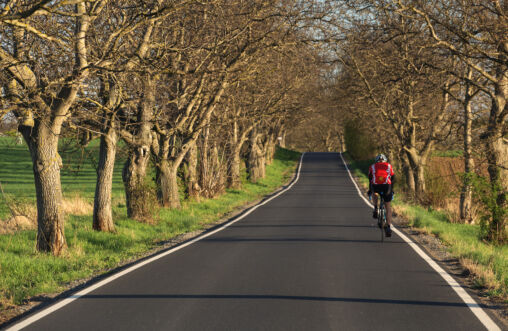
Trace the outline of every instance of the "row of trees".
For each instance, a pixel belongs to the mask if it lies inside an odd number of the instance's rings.
[[[239,187],[242,159],[246,159],[250,180],[259,179],[279,137],[284,138],[287,128],[292,127],[291,138],[303,149],[344,150],[345,129],[362,126],[374,135],[373,143],[401,165],[410,195],[420,201],[426,200],[425,166],[434,147],[445,142],[457,132],[462,131],[466,174],[473,172],[475,133],[489,174],[489,239],[496,241],[506,241],[508,174],[507,106],[508,84],[508,20],[508,1],[465,0],[461,1],[365,0],[342,1],[236,0],[96,0],[92,1],[12,0],[0,4],[0,77],[2,114],[15,114],[32,157],[37,198],[38,220],[37,249],[58,254],[65,248],[61,202],[59,139],[63,133],[81,132],[85,141],[92,136],[101,137],[93,220],[95,230],[114,231],[111,209],[111,185],[118,144],[121,140],[129,152],[122,172],[128,216],[142,221],[147,219],[151,187],[146,175],[150,163],[155,167],[155,195],[159,204],[173,209],[181,206],[177,173],[183,169],[187,196],[212,196],[226,187]],[[472,177],[466,175],[461,199],[462,219],[471,219]]]
[[[356,127],[360,126],[372,134],[379,150],[386,151],[401,165],[409,193],[419,201],[425,200],[426,192],[424,169],[435,146],[449,141],[450,136],[462,131],[466,175],[461,196],[461,216],[466,221],[471,220],[472,176],[475,155],[488,171],[490,184],[487,190],[490,197],[489,210],[488,235],[489,240],[502,242],[507,239],[508,195],[508,38],[508,1],[494,1],[468,0],[463,1],[359,0],[338,4],[343,16],[329,20],[322,35],[337,40],[335,52],[338,63],[336,89],[341,98],[339,109]],[[473,140],[475,130],[479,132],[477,141]],[[473,154],[473,143],[477,146]]]
[[[250,180],[255,182],[264,176],[264,166],[272,157],[277,139],[305,108],[304,91],[308,82],[317,79],[317,52],[306,44],[305,20],[319,12],[312,2],[220,0],[96,0],[92,1],[12,0],[0,4],[0,81],[2,89],[1,114],[15,114],[18,120],[18,130],[23,136],[32,157],[37,200],[38,222],[37,249],[58,255],[65,249],[64,218],[61,207],[62,197],[60,178],[61,159],[58,152],[59,140],[64,133],[82,133],[84,141],[100,135],[100,146],[92,228],[101,231],[114,231],[111,204],[113,171],[119,140],[123,141],[128,151],[122,174],[125,190],[128,217],[143,221],[148,218],[152,185],[147,180],[147,169],[151,163],[155,169],[157,200],[161,206],[177,209],[180,205],[178,170],[185,169],[185,185],[188,196],[213,196],[226,187],[236,188],[240,186],[242,156],[246,158]]]

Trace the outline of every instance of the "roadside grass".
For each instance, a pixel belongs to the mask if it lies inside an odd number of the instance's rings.
[[[152,224],[141,223],[127,218],[124,200],[120,195],[124,193],[116,184],[116,193],[113,199],[113,212],[115,216],[116,233],[105,233],[92,230],[92,218],[90,214],[66,215],[65,233],[68,249],[62,257],[55,257],[48,254],[38,253],[35,248],[36,230],[19,231],[12,234],[0,235],[0,309],[6,309],[10,306],[20,304],[32,297],[40,295],[58,293],[68,284],[74,281],[98,275],[135,258],[142,256],[162,243],[181,234],[205,228],[207,224],[216,221],[249,202],[253,202],[270,193],[287,182],[293,176],[300,154],[288,150],[278,149],[272,164],[267,167],[266,177],[255,184],[250,183],[243,177],[243,187],[239,190],[228,190],[225,194],[213,199],[202,199],[198,201],[184,201],[182,208],[174,210],[161,209],[156,222]],[[80,199],[93,199],[93,192],[90,188],[95,187],[95,176],[89,172],[80,172],[73,178],[68,174],[62,173],[62,183],[67,183],[66,192],[69,197],[76,196]],[[11,171],[0,172],[0,179],[7,194],[14,195],[18,192],[25,197],[35,197],[33,184],[22,175]],[[21,156],[29,158],[29,154],[21,153],[23,146],[15,146],[14,152],[21,162]],[[9,148],[6,154],[10,162],[14,161]],[[7,162],[3,156],[0,162],[0,169]],[[115,176],[119,176],[121,167],[116,166]],[[25,176],[31,175],[31,167],[28,171],[22,170]],[[18,185],[21,180],[26,182],[22,189]],[[75,180],[79,181],[79,185],[71,184]]]
[[[462,265],[470,272],[475,286],[486,291],[488,296],[508,302],[508,245],[496,245],[484,242],[481,238],[480,225],[454,223],[450,221],[449,214],[439,211],[404,202],[401,198],[396,195],[393,203],[395,211],[409,221],[409,225],[425,233],[438,237],[444,244],[451,255],[459,259]],[[345,157],[353,174],[364,188],[368,187],[367,171],[370,161],[353,161],[346,152]]]

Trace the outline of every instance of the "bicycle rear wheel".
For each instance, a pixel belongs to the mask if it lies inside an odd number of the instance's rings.
[[[381,207],[378,212],[378,221],[381,226],[380,227],[381,237],[381,241],[384,242],[385,232],[384,234],[385,226],[385,211],[384,206],[381,206]]]

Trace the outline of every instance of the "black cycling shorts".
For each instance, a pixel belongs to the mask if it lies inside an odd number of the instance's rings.
[[[391,202],[393,198],[393,193],[391,189],[391,184],[372,184],[372,188],[373,192],[380,194],[385,202]]]

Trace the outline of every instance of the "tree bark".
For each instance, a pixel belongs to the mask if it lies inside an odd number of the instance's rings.
[[[460,218],[462,222],[471,223],[472,221],[472,188],[470,175],[472,174],[474,167],[474,161],[472,157],[472,121],[471,100],[472,96],[470,83],[466,83],[465,97],[464,102],[464,160],[465,177],[464,178],[460,196],[460,202],[459,206],[460,210]],[[469,77],[471,80],[472,72],[470,69]]]
[[[200,188],[198,182],[198,152],[196,143],[193,143],[186,155],[186,166],[187,164],[186,179],[187,193],[189,197],[198,197]]]
[[[201,157],[199,177],[199,183],[201,188],[205,188],[206,187],[206,183],[209,175],[209,136],[210,132],[209,127],[208,125],[203,131],[203,135],[201,149]]]
[[[250,136],[250,149],[248,163],[248,168],[249,180],[254,183],[261,179],[265,177],[265,154],[260,146],[258,141],[259,137],[257,130],[252,130]]]
[[[235,147],[230,153],[229,157],[228,170],[228,180],[227,182],[228,188],[237,189],[241,187],[241,176],[240,171],[241,161],[240,152],[241,148]]]
[[[423,202],[425,198],[426,194],[425,172],[424,172],[427,161],[427,153],[423,153],[423,155],[418,155],[417,149],[409,149],[407,152],[407,156],[413,176],[414,180],[414,191],[415,197],[418,201]]]
[[[117,134],[114,127],[110,126],[109,131],[100,137],[100,146],[99,159],[97,173],[97,181],[94,201],[93,222],[93,229],[95,230],[109,232],[114,232],[115,228],[112,215],[112,207],[111,203],[112,193],[112,184],[116,154]]]
[[[241,135],[239,135],[239,130],[237,121],[234,121],[232,133],[230,138],[229,145],[227,151],[228,155],[227,174],[227,179],[226,184],[228,188],[237,189],[241,187],[241,173],[240,169],[241,165],[241,157],[240,155],[242,147],[246,139],[246,134],[253,128],[250,127],[243,131]]]
[[[125,189],[127,213],[128,217],[141,221],[145,221],[147,216],[145,211],[145,207],[148,203],[147,198],[148,196],[145,191],[145,181],[147,165],[149,160],[149,149],[145,146],[140,146],[132,149],[125,163],[122,173],[122,177]]]
[[[489,162],[488,169],[492,190],[496,196],[495,195],[496,206],[493,212],[492,219],[490,224],[489,239],[498,242],[505,242],[507,239],[506,227],[508,214],[507,209],[507,199],[508,185],[507,181],[508,171],[505,166],[508,165],[508,142],[506,142],[506,138],[500,137],[489,139],[487,146],[487,153]]]
[[[270,137],[267,137],[265,157],[265,163],[268,165],[270,165],[273,161],[275,153],[276,147],[275,142],[273,142],[270,138],[272,137],[268,136]]]
[[[179,194],[178,179],[177,172],[178,174],[178,165],[175,161],[171,161],[167,159],[161,159],[156,169],[156,179],[158,186],[158,197],[159,201],[163,207],[172,208],[180,208],[181,206]]]
[[[287,132],[283,131],[281,132],[279,137],[276,137],[278,138],[280,137],[282,139],[278,139],[279,145],[280,147],[285,148],[286,148],[286,133]]]
[[[48,126],[37,121],[34,127],[21,126],[19,129],[23,135],[28,145],[33,163],[33,169],[37,200],[37,221],[38,227],[36,247],[38,251],[49,252],[56,256],[60,255],[62,251],[66,248],[66,242],[64,234],[64,217],[62,209],[62,196],[60,176],[60,171],[62,164],[61,158],[58,153],[58,135],[54,134]]]
[[[507,210],[508,178],[508,140],[503,135],[503,123],[499,121],[501,110],[506,111],[507,104],[506,97],[508,94],[508,73],[507,75],[504,86],[498,87],[498,91],[495,102],[493,102],[489,124],[486,135],[486,150],[488,162],[488,170],[492,191],[495,195],[495,207],[492,211],[492,217],[489,229],[489,239],[498,242],[504,242],[508,239],[506,229],[508,214]]]
[[[407,161],[403,166],[407,187],[409,191],[410,196],[414,197],[416,189],[413,170],[411,166]]]

